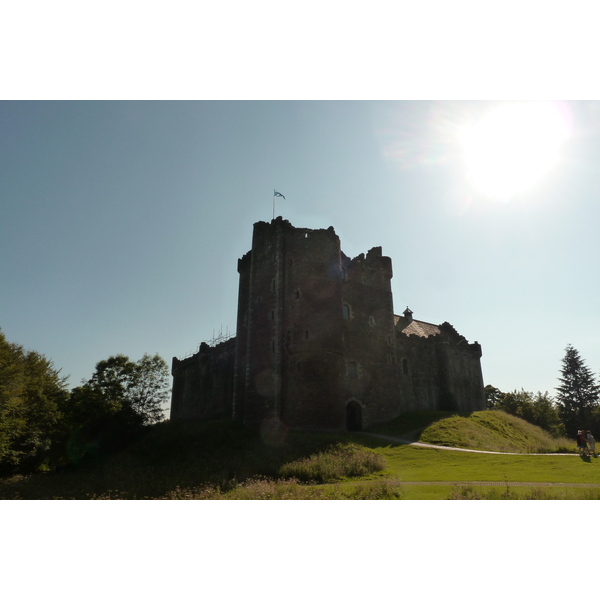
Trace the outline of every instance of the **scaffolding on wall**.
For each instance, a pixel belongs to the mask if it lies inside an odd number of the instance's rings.
[[[227,325],[226,329],[224,333],[223,330],[222,325],[217,333],[217,331],[213,329],[213,333],[212,338],[208,339],[203,342],[212,347],[222,343],[234,337],[235,337],[235,333],[230,332]],[[198,343],[195,351],[190,351],[183,356],[178,359],[180,360],[184,360],[198,353],[200,350],[201,343]]]

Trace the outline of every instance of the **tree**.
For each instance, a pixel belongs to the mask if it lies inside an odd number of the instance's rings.
[[[90,379],[81,386],[72,390],[67,413],[71,428],[71,433],[67,446],[67,450],[70,461],[76,464],[93,457],[112,452],[124,446],[137,435],[143,426],[155,423],[163,419],[162,405],[168,400],[169,394],[168,378],[169,370],[164,360],[158,355],[151,356],[146,354],[137,362],[131,361],[127,356],[119,354],[97,363],[94,373]]]
[[[484,391],[488,410],[496,408],[499,401],[504,394],[501,390],[489,384],[485,386]]]
[[[565,435],[564,425],[561,423],[557,407],[555,403],[547,392],[534,394],[523,389],[505,393],[494,387],[488,385],[485,389],[489,407],[500,410],[518,417],[547,431],[555,437],[560,437]]]
[[[169,395],[169,371],[166,363],[158,354],[151,356],[146,354],[137,362],[131,361],[127,356],[119,354],[97,363],[92,377],[81,386],[72,390],[70,412],[75,423],[80,424],[117,414],[128,415],[142,425],[149,425],[164,419],[162,405],[167,402]]]
[[[126,356],[118,354],[96,364],[96,371],[88,383],[91,388],[102,395],[107,403],[115,407],[119,405],[130,409],[140,417],[142,424],[146,425],[156,423],[164,418],[162,405],[167,402],[169,395],[169,370],[165,361],[157,354],[153,356],[146,354],[137,362],[133,362]]]
[[[562,362],[561,377],[559,377],[560,385],[556,388],[557,392],[556,397],[560,417],[566,428],[567,434],[574,436],[579,428],[589,428],[593,410],[598,406],[600,388],[596,383],[593,375],[580,356],[578,351],[570,345],[568,345]]]
[[[50,360],[37,352],[24,350],[22,346],[7,341],[2,331],[0,331],[0,472],[6,473],[32,471],[49,465],[53,457],[60,453],[60,443],[62,423],[62,415],[61,408],[67,400],[66,378],[60,376]]]
[[[538,392],[533,401],[533,413],[531,422],[549,432],[556,437],[563,437],[567,434],[565,428],[561,421],[556,403],[552,399],[547,392],[542,393]]]

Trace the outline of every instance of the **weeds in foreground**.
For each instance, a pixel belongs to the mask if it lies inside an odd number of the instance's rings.
[[[178,488],[161,499],[185,500],[350,500],[370,500],[401,499],[403,495],[399,480],[382,480],[371,483],[367,482],[350,485],[335,484],[321,487],[302,485],[297,479],[277,480],[266,478],[256,478],[224,489],[219,486],[206,486],[201,488],[185,489]]]
[[[454,500],[596,500],[600,499],[600,489],[579,489],[550,487],[544,488],[540,487],[524,488],[520,489],[507,487],[489,488],[483,489],[468,485],[455,485],[447,499]]]
[[[323,451],[319,452],[308,457],[288,463],[282,466],[279,471],[280,476],[286,479],[293,478],[305,482],[327,483],[336,481],[348,477],[362,477],[384,469],[387,463],[383,456],[369,449],[354,443],[338,443]]]

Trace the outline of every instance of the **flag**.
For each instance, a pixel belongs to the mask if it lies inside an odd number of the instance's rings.
[[[274,190],[274,197],[283,197],[281,198],[285,199],[285,196],[282,194]]]

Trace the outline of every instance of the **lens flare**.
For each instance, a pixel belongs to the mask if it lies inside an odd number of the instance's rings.
[[[569,115],[565,107],[559,103],[543,102],[509,103],[499,107],[489,113],[478,122],[464,128],[461,141],[467,166],[467,175],[474,186],[489,196],[507,199],[535,185],[551,170],[559,158],[561,145],[569,136],[571,131]]]

